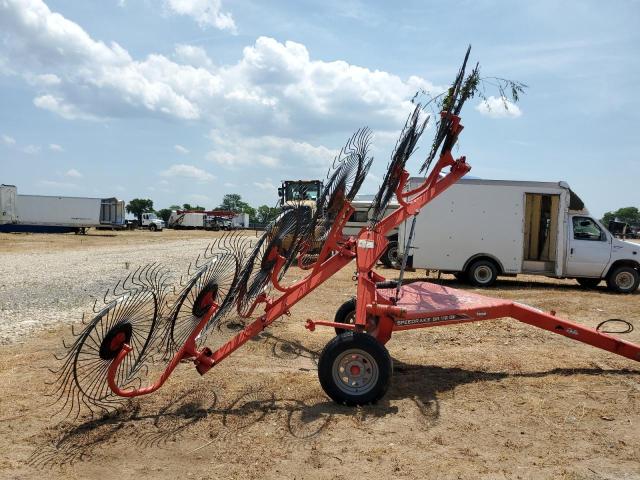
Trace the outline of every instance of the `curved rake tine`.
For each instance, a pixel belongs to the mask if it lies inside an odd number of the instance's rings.
[[[97,309],[98,299],[96,298],[93,305],[92,309],[94,313],[96,313],[100,310]],[[106,292],[105,294],[105,304],[106,302]]]

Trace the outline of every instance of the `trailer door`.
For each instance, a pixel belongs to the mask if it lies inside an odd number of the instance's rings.
[[[16,208],[16,197],[17,189],[15,186],[7,185],[2,185],[0,188],[0,223],[15,223],[17,219]]]

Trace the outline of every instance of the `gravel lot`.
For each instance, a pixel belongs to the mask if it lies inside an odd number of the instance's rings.
[[[189,262],[202,253],[214,234],[205,235],[196,231],[196,238],[182,238],[179,232],[163,232],[156,234],[144,232],[122,233],[118,237],[124,240],[125,245],[109,245],[97,249],[92,246],[97,237],[87,239],[88,246],[81,245],[76,249],[54,249],[37,248],[33,252],[16,251],[7,247],[8,252],[0,252],[0,346],[16,342],[24,342],[27,336],[35,330],[79,321],[84,311],[90,311],[93,304],[92,298],[99,296],[138,266],[154,262],[160,262],[172,271],[177,280],[186,269]],[[52,235],[66,241],[84,239],[72,236]],[[17,241],[6,235],[0,241]],[[24,241],[25,235],[18,235],[18,241]],[[159,235],[166,240],[158,244]]]

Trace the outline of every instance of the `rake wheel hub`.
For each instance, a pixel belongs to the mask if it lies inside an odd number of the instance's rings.
[[[196,317],[200,318],[206,313],[214,303],[216,299],[218,290],[218,284],[211,284],[205,286],[202,290],[197,296],[193,304],[192,309],[192,314]]]
[[[99,354],[100,358],[104,360],[111,360],[115,358],[121,350],[124,344],[130,341],[132,334],[132,325],[127,320],[114,326],[108,331],[100,345]]]

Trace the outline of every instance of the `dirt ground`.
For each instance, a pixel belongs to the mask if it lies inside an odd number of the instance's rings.
[[[0,478],[17,479],[48,478],[98,479],[147,478],[162,479],[275,478],[304,479],[400,478],[467,479],[640,479],[640,364],[509,319],[396,333],[387,346],[394,360],[394,376],[388,394],[378,405],[354,409],[335,405],[325,396],[317,380],[316,366],[319,353],[333,333],[324,327],[310,333],[303,328],[305,319],[332,319],[337,307],[354,294],[353,268],[347,267],[319,288],[274,325],[201,378],[190,364],[181,365],[165,386],[156,393],[127,402],[116,412],[94,418],[60,419],[44,394],[52,377],[46,367],[54,364],[53,354],[62,352],[61,338],[69,338],[69,325],[50,324],[0,348]],[[640,343],[640,293],[624,296],[609,294],[602,285],[595,291],[582,290],[575,282],[522,276],[501,280],[495,288],[477,293],[513,299],[593,327],[606,318],[623,318],[635,323],[636,330],[623,338]],[[185,263],[193,259],[187,247],[204,247],[212,235],[207,233],[166,231],[155,234],[148,232],[101,232],[96,235],[0,235],[0,272],[7,271],[12,257],[24,254],[63,256],[79,250],[90,252],[85,262],[99,261],[102,250],[124,246],[132,251],[184,247]],[[51,315],[67,308],[71,319],[76,311],[62,301],[50,304]],[[436,281],[458,288],[471,288],[446,275]],[[12,278],[3,277],[1,295],[14,287]],[[380,268],[380,273],[392,279],[397,272]],[[7,311],[0,311],[1,321],[10,321]],[[83,309],[90,311],[92,303],[88,297]]]

